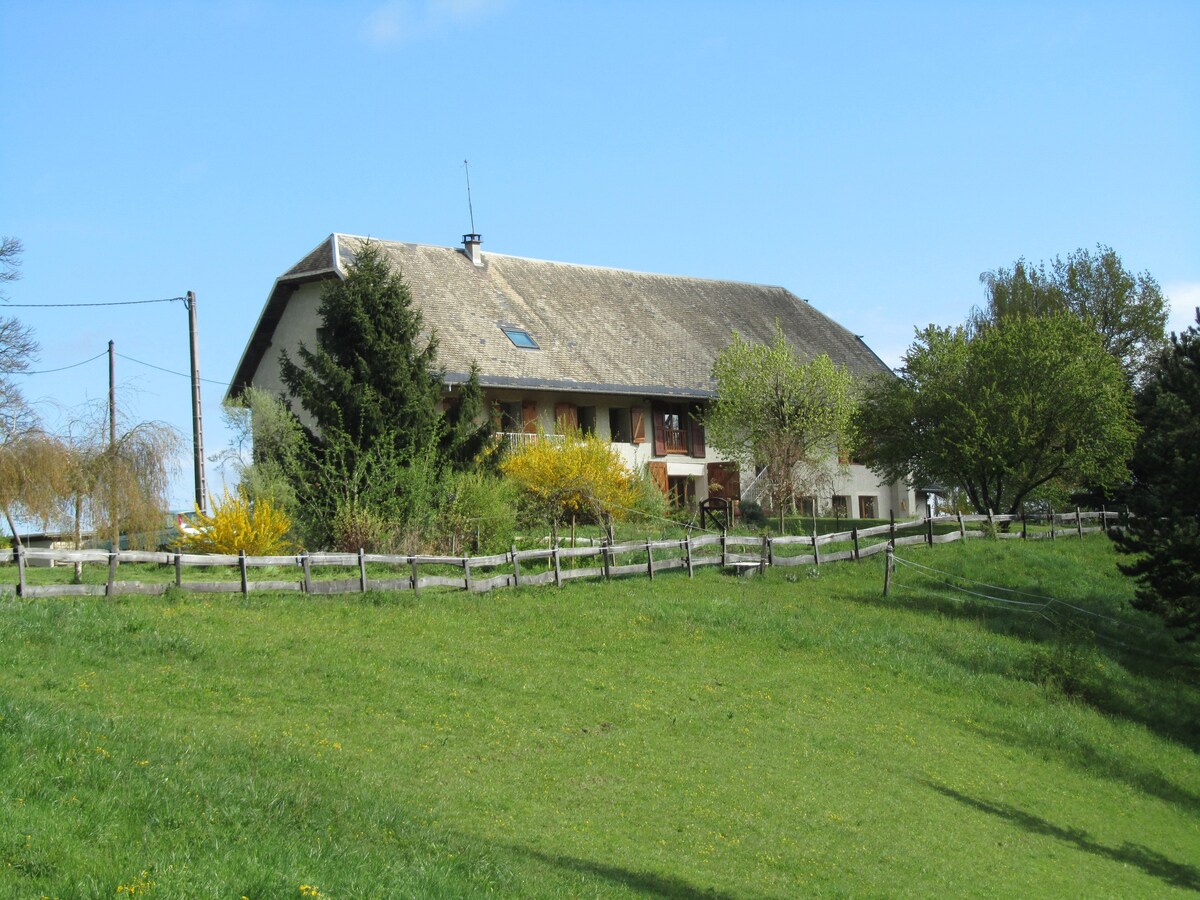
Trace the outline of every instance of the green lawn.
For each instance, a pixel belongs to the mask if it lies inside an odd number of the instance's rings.
[[[1182,896],[1200,890],[1200,659],[1163,638],[1158,624],[1125,609],[1132,589],[1118,573],[1106,538],[1050,542],[983,541],[900,549],[899,556],[940,569],[1059,598],[1111,621],[1059,606],[1038,611],[950,594],[928,575],[901,566],[891,598],[882,600],[883,557],[739,579],[706,569],[690,582],[684,574],[466,595],[459,593],[41,600],[0,599],[0,897],[404,897],[520,896],[791,897],[807,895],[1020,896]]]

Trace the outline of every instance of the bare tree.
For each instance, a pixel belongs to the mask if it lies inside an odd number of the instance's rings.
[[[36,360],[39,347],[30,329],[15,318],[0,316],[0,446],[37,427],[37,417],[25,400],[22,392],[10,376],[28,370],[31,363]],[[0,241],[0,284],[15,281],[19,276],[20,255],[23,249],[20,240],[4,236]],[[0,299],[7,299],[6,294],[0,293]]]

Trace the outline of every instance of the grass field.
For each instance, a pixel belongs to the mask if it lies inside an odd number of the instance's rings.
[[[1163,638],[1158,624],[1125,609],[1132,589],[1118,573],[1106,538],[1051,542],[975,541],[899,552],[910,561],[1070,602],[1041,610],[948,592],[936,577],[902,565],[891,598],[882,599],[883,559],[768,572],[766,578],[736,579],[708,569],[691,582],[682,574],[487,594],[201,597],[0,601],[0,897],[553,897],[1038,896],[1185,896],[1200,888],[1200,658]]]

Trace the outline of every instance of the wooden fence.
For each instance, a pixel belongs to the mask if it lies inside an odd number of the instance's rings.
[[[482,593],[496,588],[556,584],[575,579],[643,575],[653,579],[657,573],[682,568],[690,578],[698,567],[715,566],[744,573],[772,566],[818,566],[836,561],[861,560],[893,546],[922,543],[932,545],[989,535],[1001,538],[1030,539],[1078,536],[1107,529],[1118,521],[1116,512],[1075,512],[1038,520],[1044,530],[1031,532],[1025,517],[1000,515],[940,516],[819,535],[775,537],[708,533],[679,539],[528,550],[478,557],[352,553],[306,553],[284,556],[206,555],[163,552],[39,549],[12,550],[8,559],[18,567],[17,585],[0,585],[0,591],[28,598],[75,596],[156,595],[172,589],[198,593],[254,593],[268,591],[291,591],[313,594],[412,590],[438,586]],[[77,564],[108,566],[104,584],[29,584],[29,565]],[[119,580],[120,566],[133,563],[152,564],[174,569],[174,580],[155,583]],[[184,572],[198,569],[237,573],[218,580],[185,580]],[[251,578],[252,570],[269,568],[295,572],[291,578]],[[328,577],[313,576],[324,569]]]

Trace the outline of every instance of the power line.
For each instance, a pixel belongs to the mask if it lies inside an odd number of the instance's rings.
[[[8,374],[21,375],[36,375],[47,374],[64,371],[82,366],[106,355],[108,351],[100,351],[102,352],[90,358],[77,363],[57,368],[46,370],[26,371],[14,371]]]
[[[191,379],[189,374],[172,370],[130,357],[118,352],[114,355],[126,360],[169,374]],[[224,382],[209,379],[201,378],[201,381],[216,385],[226,386]]]
[[[3,308],[68,308],[91,307],[104,307],[161,303],[181,301],[186,301],[185,296],[152,300],[119,301],[109,302],[81,303],[47,304],[17,304],[7,303],[3,304]]]

